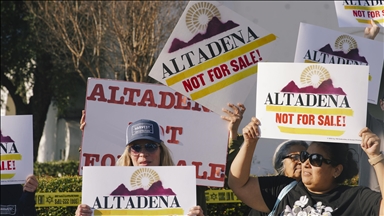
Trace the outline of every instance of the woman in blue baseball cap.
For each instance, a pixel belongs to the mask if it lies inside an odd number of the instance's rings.
[[[156,122],[148,119],[141,119],[134,122],[127,127],[126,132],[126,147],[123,153],[117,162],[117,166],[173,166],[174,163],[169,150],[162,140],[162,130]],[[91,208],[85,204],[79,204],[76,212],[76,216],[87,216],[92,214]],[[199,206],[194,206],[189,211],[188,216],[204,216],[202,208]],[[84,129],[85,122],[82,127]]]

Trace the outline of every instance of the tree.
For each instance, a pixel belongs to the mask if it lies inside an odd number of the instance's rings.
[[[64,68],[56,58],[43,49],[44,45],[41,41],[36,39],[36,28],[33,27],[34,20],[25,6],[25,2],[19,1],[1,1],[1,86],[7,89],[15,104],[16,110],[16,115],[33,114],[33,152],[34,160],[36,160],[40,140],[42,135],[47,112],[52,99],[63,108],[69,104],[68,97],[73,94],[72,89],[62,87],[75,77],[70,74],[62,73]],[[27,84],[29,84],[33,94],[28,101],[27,94]]]
[[[32,71],[33,45],[28,21],[28,17],[23,8],[23,3],[19,2],[1,1],[1,86],[6,87],[18,108],[16,111],[20,114],[24,114],[28,113],[29,107],[24,106],[27,102],[26,91],[27,91],[25,83],[29,83],[32,78]]]
[[[16,105],[16,114],[32,114],[34,131],[34,159],[36,160],[40,141],[49,106],[52,99],[62,112],[69,105],[76,89],[66,87],[81,77],[84,85],[88,77],[107,78],[119,79],[138,82],[154,82],[148,76],[149,71],[153,65],[154,61],[179,18],[187,2],[183,1],[176,2],[148,1],[100,1],[26,1],[18,2],[2,1],[2,23],[1,86],[7,88]],[[33,94],[29,101],[27,100],[25,83],[31,83]]]
[[[134,1],[129,3],[112,1],[109,5],[110,13],[106,14],[108,17],[108,29],[117,42],[112,44],[114,50],[120,51],[120,57],[116,59],[122,62],[123,73],[125,80],[137,82],[145,82],[152,81],[147,77],[154,63],[156,58],[164,45],[181,14],[186,5],[185,1],[164,2],[162,1]],[[118,61],[115,65],[119,65]]]
[[[84,81],[89,77],[122,79],[127,81],[142,82],[154,81],[148,78],[148,74],[158,54],[179,18],[187,2],[183,1],[102,1],[72,1],[48,2],[40,1],[27,3],[31,13],[47,26],[50,34],[44,36],[46,41],[60,41],[51,45],[49,52],[57,54],[70,52],[71,57],[65,60],[71,60],[75,70]]]

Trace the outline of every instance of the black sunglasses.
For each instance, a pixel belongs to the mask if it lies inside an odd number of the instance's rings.
[[[283,160],[287,158],[289,158],[293,161],[298,161],[300,158],[300,154],[291,154],[287,155],[282,158]]]
[[[146,152],[151,153],[155,152],[158,149],[159,145],[160,144],[154,143],[147,143],[143,145],[137,144],[133,144],[131,147],[132,153],[137,154],[141,152],[142,150],[142,146],[144,146],[144,147],[146,151]]]
[[[325,159],[321,154],[309,154],[309,153],[305,151],[301,151],[303,152],[300,152],[300,159],[301,163],[304,163],[308,158],[311,165],[317,167],[321,167],[323,162],[327,163],[325,164],[330,164],[333,162],[329,159]]]

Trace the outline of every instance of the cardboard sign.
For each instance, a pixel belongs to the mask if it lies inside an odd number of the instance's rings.
[[[196,206],[196,188],[195,167],[191,166],[185,166],[181,167],[173,166],[139,167],[116,166],[112,167],[84,167],[84,171],[82,187],[82,203],[89,205],[93,210],[93,215],[186,215],[191,207]]]
[[[267,60],[272,51],[272,42],[276,40],[276,36],[270,33],[219,3],[214,1],[206,2],[190,1],[154,65],[149,75],[160,82],[170,87],[191,99],[219,114],[224,114],[221,109],[229,103],[243,103],[256,81],[257,63]]]
[[[384,57],[383,49],[384,45],[382,42],[377,41],[340,32],[308,24],[301,23],[300,26],[295,56],[295,62],[317,63],[334,64],[359,65],[369,65],[369,75],[367,79],[369,80],[368,91],[368,103],[377,104]]]
[[[339,27],[363,27],[370,26],[370,20],[374,20],[377,25],[384,26],[384,5],[382,0],[377,1],[377,0],[370,1],[362,0],[342,0],[344,1],[335,0],[335,6],[338,19]]]
[[[129,124],[140,119],[149,119],[157,122],[162,129],[164,143],[171,151],[174,163],[178,165],[196,165],[196,171],[197,185],[203,185],[221,187],[224,181],[228,136],[227,122],[208,109],[165,86],[161,85],[97,79],[88,79],[86,106],[86,125],[84,130],[80,166],[114,166],[118,158],[124,152],[126,145],[126,130]]]
[[[366,123],[367,105],[366,101],[367,97],[368,81],[367,79],[369,67],[365,66],[324,64],[292,63],[263,63],[259,65],[257,92],[256,112],[256,116],[261,122],[261,137],[268,138],[289,139],[315,141],[350,143],[360,144],[361,139],[358,135],[359,131],[364,128]]]
[[[30,174],[33,174],[33,140],[32,119],[32,115],[17,115],[13,116],[1,116],[1,130],[0,135],[1,141],[1,146],[0,150],[1,154],[1,162],[0,166],[1,174],[1,185],[16,184],[24,184],[27,176]]]

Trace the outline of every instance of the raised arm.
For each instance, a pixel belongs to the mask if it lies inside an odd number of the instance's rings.
[[[221,118],[227,121],[228,121],[228,126],[229,136],[227,152],[227,160],[225,172],[225,175],[228,176],[231,164],[238,153],[240,149],[240,147],[243,142],[243,137],[238,134],[238,129],[243,118],[243,115],[246,109],[244,105],[240,103],[237,104],[237,106],[233,104],[229,103],[228,106],[233,110],[223,108],[222,110],[228,115],[221,116]],[[226,178],[225,184],[227,187],[227,180]]]
[[[229,134],[229,141],[237,140],[238,134],[238,129],[240,125],[244,113],[246,109],[244,105],[240,103],[237,104],[237,106],[233,104],[229,103],[228,105],[233,111],[223,108],[222,110],[228,115],[224,116],[221,116],[221,118],[229,122],[228,126]]]
[[[373,167],[376,173],[376,175],[380,188],[382,198],[384,197],[384,156],[382,152],[380,152],[380,144],[381,140],[380,139],[376,134],[372,133],[370,129],[366,127],[366,128],[362,129],[359,134],[362,138],[361,147],[365,152],[369,158],[369,162]],[[380,211],[380,215],[384,215],[384,203],[383,198],[381,201]]]
[[[270,212],[270,210],[265,203],[262,196],[259,184],[258,177],[250,177],[250,171],[253,154],[256,147],[257,142],[259,138],[259,129],[258,127],[260,124],[259,120],[253,117],[251,121],[248,125],[243,128],[243,132],[244,142],[242,147],[233,162],[230,169],[228,182],[230,187],[236,195],[240,199],[248,206],[259,211],[266,212]]]
[[[20,199],[20,205],[22,213],[22,215],[28,215],[33,216],[37,215],[36,209],[35,206],[35,193],[37,189],[38,185],[38,181],[36,177],[32,174],[27,176],[26,181],[26,182],[23,187],[23,191],[22,195]]]
[[[370,25],[370,27],[366,27],[364,33],[364,37],[370,39],[374,40],[374,39],[377,35],[378,34],[380,29],[378,25],[372,20],[370,20],[371,27]]]

